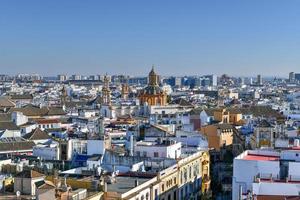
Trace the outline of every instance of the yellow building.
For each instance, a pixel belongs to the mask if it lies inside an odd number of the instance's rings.
[[[154,200],[159,199],[163,200],[184,199],[199,199],[200,195],[205,193],[210,189],[209,164],[211,160],[207,151],[200,151],[178,160],[177,163],[147,178],[146,173],[134,177],[133,175],[125,177],[123,176],[117,176],[115,183],[107,184],[104,196],[104,200],[124,199],[129,200],[143,199]]]
[[[214,119],[222,123],[227,123],[236,125],[240,125],[242,122],[242,113],[237,110],[230,110],[230,111],[224,108],[222,108],[214,111]]]
[[[213,148],[219,151],[221,147],[226,146],[232,145],[233,141],[233,129],[232,125],[228,124],[215,124],[211,125],[204,126],[201,128],[201,132],[206,136],[207,136],[209,148]]]
[[[148,86],[141,91],[138,96],[139,99],[141,104],[147,103],[147,104],[152,106],[155,105],[161,105],[163,106],[167,104],[167,96],[166,92],[162,90],[159,86],[159,77],[155,72],[153,67],[152,70],[150,72],[148,77],[149,81]]]
[[[123,83],[125,84],[122,84],[121,95],[121,97],[125,100],[129,99],[128,98],[130,88],[129,87],[127,83]]]
[[[223,123],[229,123],[229,113],[226,109],[220,108],[222,109],[219,109],[215,111],[214,112],[214,118],[215,120],[220,122]]]

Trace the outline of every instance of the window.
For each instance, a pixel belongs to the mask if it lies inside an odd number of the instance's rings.
[[[176,184],[176,177],[174,177],[174,184]]]
[[[184,189],[182,187],[181,192],[181,197],[183,200],[184,194]]]
[[[143,153],[143,157],[147,157],[147,152],[145,150]]]
[[[162,184],[162,192],[164,192],[164,184]]]
[[[181,185],[183,182],[183,171],[181,171],[181,175],[180,179]]]
[[[189,177],[191,180],[192,172],[192,167],[190,165],[189,170]]]
[[[155,199],[158,199],[158,189],[155,189]]]
[[[154,152],[154,157],[159,157],[159,153],[158,152]]]
[[[199,168],[199,164],[197,161],[194,167],[194,176],[197,176],[198,174]]]
[[[186,185],[185,188],[185,193],[188,194],[188,185]]]
[[[140,157],[140,152],[138,151],[136,151],[137,156]]]

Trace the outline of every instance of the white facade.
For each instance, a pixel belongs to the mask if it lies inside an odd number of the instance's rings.
[[[181,131],[177,131],[175,140],[182,143],[182,147],[193,147],[197,149],[208,149],[208,142],[206,138],[198,132],[191,132]]]
[[[42,158],[44,160],[59,160],[59,148],[57,144],[53,144],[49,145],[38,145],[33,148],[33,156],[36,156]]]
[[[31,132],[37,128],[37,125],[35,124],[29,124],[27,125],[28,124],[25,125],[20,127],[21,136],[27,135],[26,134]]]
[[[79,116],[82,117],[88,118],[93,117],[97,116],[96,115],[96,110],[82,110],[79,112]]]
[[[155,142],[137,142],[137,143],[135,147],[135,154],[138,156],[145,157],[149,157],[156,158],[154,157],[165,158],[171,158],[175,159],[180,157],[181,153],[181,142],[176,143],[175,140],[173,143],[169,144],[163,144],[159,145],[154,143]]]
[[[208,124],[212,119],[212,117],[208,115],[205,111],[204,109],[200,114],[200,118],[201,126],[204,126]]]
[[[24,113],[18,112],[13,112],[11,116],[13,122],[18,126],[19,126],[28,122],[28,117],[24,115],[22,114]]]
[[[264,150],[246,151],[234,159],[233,168],[232,193],[232,200],[239,200],[239,192],[241,186],[242,188],[242,193],[245,194],[249,191],[258,196],[261,195],[271,195],[292,196],[296,194],[299,195],[300,189],[300,149],[294,149],[277,152],[273,150]]]
[[[104,155],[105,151],[105,144],[104,140],[87,140],[87,155],[91,155],[96,154]]]

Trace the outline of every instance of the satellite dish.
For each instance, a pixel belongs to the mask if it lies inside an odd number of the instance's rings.
[[[20,191],[17,191],[16,194],[17,197],[20,197],[21,194]]]

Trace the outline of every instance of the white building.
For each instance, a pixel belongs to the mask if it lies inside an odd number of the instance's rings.
[[[12,121],[18,126],[25,124],[28,122],[28,117],[23,114],[24,113],[18,112],[12,112],[11,117],[12,117]]]
[[[96,154],[100,155],[104,155],[105,151],[105,141],[103,140],[87,140],[87,155],[92,155]]]
[[[141,141],[136,143],[135,150],[135,155],[143,157],[160,158],[171,158],[176,159],[180,157],[181,155],[181,142],[177,142],[173,140],[164,140],[166,141],[156,142],[149,142]]]
[[[208,142],[206,137],[200,133],[195,131],[194,132],[182,131],[176,131],[176,136],[175,140],[182,143],[182,148],[188,148],[190,147],[195,150],[207,150],[208,148]]]
[[[42,158],[44,160],[59,160],[59,148],[58,144],[54,143],[51,144],[47,145],[46,145],[41,144],[34,146],[33,151],[33,156],[36,156]]]
[[[280,152],[273,150],[248,150],[238,156],[234,159],[233,168],[232,193],[232,200],[238,200],[240,195],[242,194],[245,200],[246,195],[255,195],[259,199],[263,197],[266,199],[278,199],[278,197],[288,197],[298,196],[300,193],[300,147],[294,147]]]

